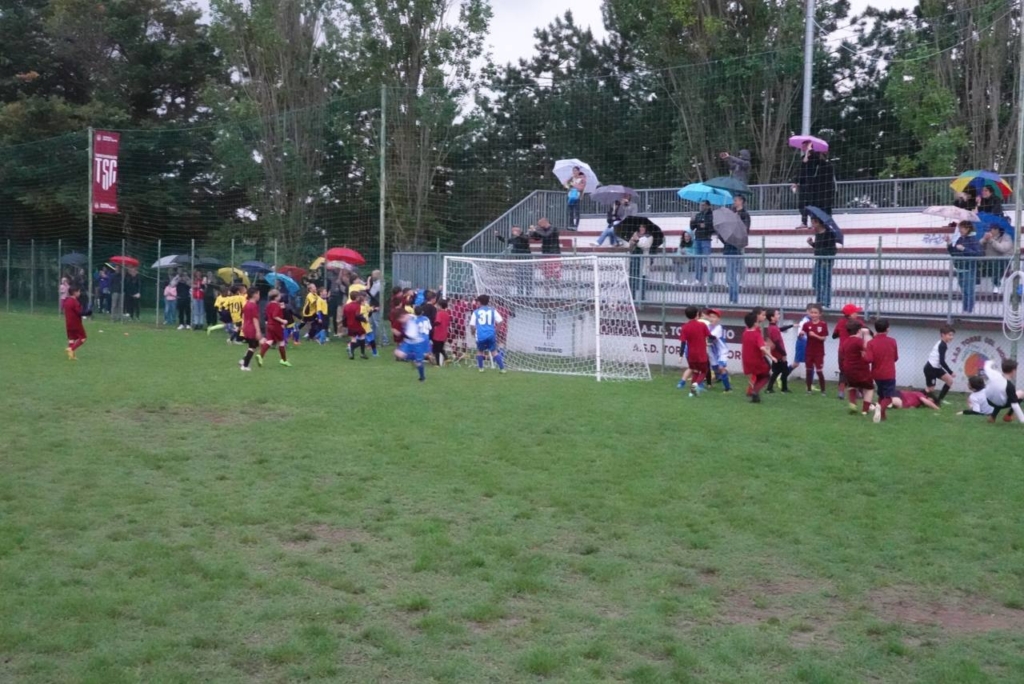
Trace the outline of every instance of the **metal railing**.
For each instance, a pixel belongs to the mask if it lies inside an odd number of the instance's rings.
[[[923,178],[841,181],[837,183],[834,209],[848,211],[869,211],[924,208],[928,206],[948,204],[954,199],[950,184],[955,176]],[[568,215],[565,191],[536,190],[499,217],[465,243],[462,248],[465,253],[492,253],[501,251],[503,244],[494,237],[495,231],[506,237],[512,226],[519,225],[525,229],[545,216],[557,226],[567,226]],[[796,212],[798,208],[798,196],[792,192],[788,183],[752,185],[748,208],[751,212]],[[678,198],[678,188],[638,189],[637,212],[645,215],[690,213],[695,206]],[[596,204],[588,194],[581,201],[581,216],[592,216],[604,215],[606,208]],[[1011,174],[1003,178],[1012,185],[1015,177]]]
[[[637,307],[678,307],[692,305],[745,309],[760,305],[790,311],[802,311],[809,302],[820,301],[827,310],[837,310],[849,302],[862,306],[870,316],[915,317],[951,321],[955,319],[1002,320],[1003,296],[992,292],[1008,265],[1008,260],[953,260],[939,256],[857,256],[815,257],[804,254],[785,255],[752,253],[736,256],[625,255],[618,253],[598,257],[628,259],[631,287]],[[442,286],[444,253],[394,253],[393,274],[395,284],[417,288],[438,288]],[[545,278],[542,258],[536,258],[535,287],[544,288]],[[505,253],[477,255],[488,258],[511,258]],[[558,292],[565,296],[564,283]],[[466,256],[462,252],[447,256]]]

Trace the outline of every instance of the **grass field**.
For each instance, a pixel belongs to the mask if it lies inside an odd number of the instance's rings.
[[[894,412],[887,425],[847,416],[833,397],[774,395],[758,407],[719,393],[688,401],[666,375],[650,383],[598,383],[578,378],[431,369],[421,385],[410,367],[385,359],[348,362],[339,343],[293,349],[294,368],[236,369],[240,349],[203,334],[92,322],[78,362],[65,360],[62,322],[57,317],[0,316],[0,674],[2,682],[525,682],[977,682],[1024,681],[1024,428],[957,418],[953,410]]]

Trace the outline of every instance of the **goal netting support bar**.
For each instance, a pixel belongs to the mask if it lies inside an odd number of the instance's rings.
[[[448,300],[452,320],[449,341],[457,355],[474,356],[476,348],[468,324],[477,297],[485,293],[504,321],[498,329],[499,345],[503,350],[505,362],[510,369],[543,373],[590,376],[599,380],[650,380],[651,374],[642,343],[640,328],[629,285],[627,259],[591,257],[483,259],[464,257],[445,257],[443,293]]]

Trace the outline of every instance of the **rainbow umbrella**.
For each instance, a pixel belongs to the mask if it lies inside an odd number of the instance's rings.
[[[1004,201],[1012,194],[1012,188],[995,172],[979,170],[971,170],[963,173],[949,185],[957,192],[964,192],[967,187],[973,187],[980,191],[984,187],[988,187]]]

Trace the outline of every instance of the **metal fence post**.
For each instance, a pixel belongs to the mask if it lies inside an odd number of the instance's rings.
[[[60,287],[62,280],[62,270],[61,266],[62,252],[62,239],[58,239],[57,248],[57,274],[58,296],[57,300],[58,304],[58,313],[61,309]]]
[[[953,291],[953,282],[955,275],[955,271],[952,260],[950,260],[948,268],[948,281],[949,285],[948,289],[947,306],[947,313],[946,317],[948,325],[952,323]]]
[[[161,311],[160,302],[161,292],[160,269],[158,265],[155,277],[155,325],[160,325],[160,315]],[[158,239],[157,250],[157,262],[158,264],[162,256],[162,239]]]
[[[787,260],[787,259],[784,255],[781,260],[780,285],[780,309],[783,318],[785,314],[786,292]]]
[[[30,243],[30,289],[30,313],[34,313],[35,274],[35,242],[33,238]]]
[[[279,263],[278,244],[278,240],[276,237],[274,240],[274,263],[275,269]]]
[[[125,277],[127,272],[127,268],[123,261],[119,265],[121,272],[120,288],[121,290],[121,310],[120,321],[124,323],[125,315],[125,311],[127,308],[125,298]],[[125,239],[122,237],[120,256],[126,256]]]
[[[10,313],[10,274],[12,266],[11,251],[11,240],[7,238],[6,245],[6,280],[5,287],[6,311]]]
[[[761,257],[760,261],[761,275],[761,294],[760,303],[763,307],[766,303],[766,255],[765,236],[761,235]],[[743,262],[744,269],[747,262]]]

